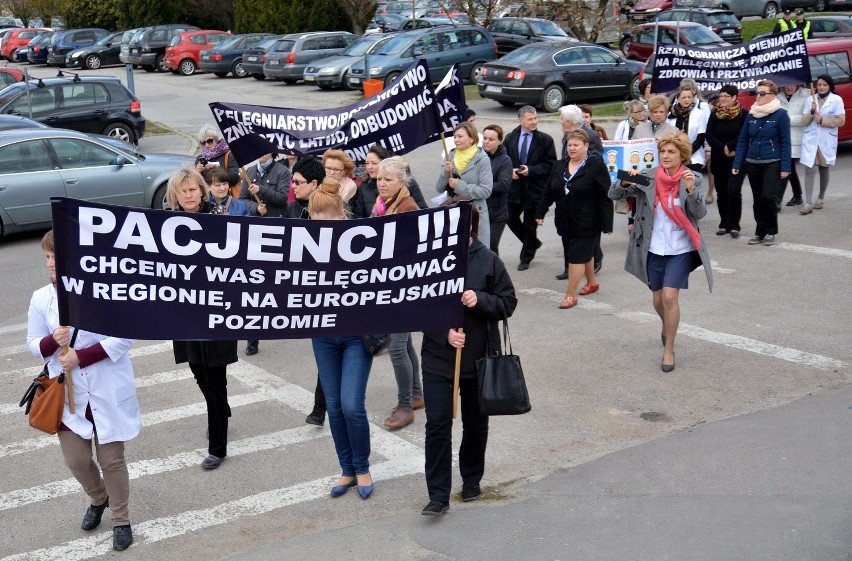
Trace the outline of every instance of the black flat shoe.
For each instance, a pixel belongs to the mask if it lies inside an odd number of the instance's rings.
[[[225,458],[212,455],[208,455],[201,463],[201,467],[206,470],[211,470],[216,469],[221,466]]]
[[[562,272],[562,273],[555,275],[555,279],[558,280],[565,280],[568,278],[568,274],[567,271]]]
[[[323,426],[325,421],[326,411],[321,409],[315,408],[305,419],[306,424],[309,424],[317,426]]]
[[[107,499],[102,505],[98,506],[90,505],[85,513],[80,527],[85,531],[92,531],[100,525],[103,513],[109,504]]]
[[[250,356],[258,354],[258,347],[259,341],[248,341],[245,352],[246,356]]]
[[[133,542],[133,537],[130,525],[125,525],[121,526],[117,526],[113,528],[113,549],[117,551],[122,551],[127,549]]]
[[[481,494],[481,489],[479,484],[473,483],[464,483],[462,489],[461,496],[463,502],[469,502],[474,501],[480,498]]]
[[[529,263],[522,262],[518,264],[517,270],[520,271],[524,271],[529,269]]]
[[[421,512],[422,515],[426,515],[437,516],[443,515],[447,513],[450,507],[449,502],[431,500]]]

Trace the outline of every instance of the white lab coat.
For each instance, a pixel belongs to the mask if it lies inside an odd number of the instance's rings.
[[[807,167],[813,167],[816,161],[817,147],[828,165],[835,165],[839,130],[838,126],[822,126],[812,119],[810,113],[811,105],[810,100],[804,105],[803,112],[806,121],[810,120],[803,132],[800,162]],[[841,97],[830,92],[819,111],[823,119],[833,119],[841,115],[845,117],[844,103]]]
[[[93,438],[94,426],[85,418],[87,405],[91,405],[92,413],[97,428],[98,440],[101,444],[129,440],[138,435],[141,425],[141,415],[134,382],[134,373],[128,353],[133,344],[133,340],[105,336],[78,329],[74,348],[87,348],[99,342],[109,357],[85,368],[79,367],[72,370],[72,378],[75,403],[75,414],[70,413],[67,395],[62,418],[62,422],[77,435],[88,440]],[[59,326],[57,292],[52,284],[33,292],[28,314],[27,347],[34,356],[43,361],[39,344],[42,338],[53,333]],[[61,373],[58,349],[48,360],[47,364],[51,379]]]
[[[788,101],[786,95],[783,91],[779,92],[777,98],[781,104],[781,107],[786,110],[790,118],[791,132],[791,158],[800,158],[801,154],[802,139],[804,128],[803,121],[804,105],[807,104],[809,114],[810,102],[810,95],[808,89],[800,87]]]
[[[706,134],[707,125],[709,120],[710,112],[710,105],[706,102],[698,101],[690,113],[687,132],[686,132],[691,142],[694,142],[700,134]],[[693,154],[690,161],[691,164],[695,164],[706,165],[706,154],[704,146],[700,146]],[[673,126],[676,126],[676,119],[670,116],[666,121]]]

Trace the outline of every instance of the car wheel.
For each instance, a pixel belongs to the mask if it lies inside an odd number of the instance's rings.
[[[100,57],[96,54],[92,54],[87,56],[85,60],[85,67],[91,70],[95,70],[99,69],[102,65],[102,61]]]
[[[821,12],[825,11],[826,7],[826,0],[816,0],[813,7],[813,11],[816,12]]]
[[[164,59],[164,54],[160,54],[156,56],[154,66],[157,71],[161,72],[165,72],[169,69],[165,66]]]
[[[400,74],[399,72],[392,72],[387,75],[387,76],[384,81],[384,86],[385,88],[389,86],[392,81],[397,78]]]
[[[266,76],[263,74],[252,74],[253,77],[257,80],[262,81],[266,79]]]
[[[631,37],[629,35],[622,38],[619,44],[619,47],[621,51],[625,56],[625,58],[628,54],[628,45],[630,41]]]
[[[473,65],[470,73],[469,78],[471,82],[475,84],[477,83],[477,79],[481,76],[483,64],[482,62],[478,62]]]
[[[241,61],[236,61],[232,68],[232,72],[235,78],[244,78],[248,75],[247,71],[243,67]]]
[[[154,195],[151,206],[152,209],[161,210],[167,209],[171,208],[166,199],[167,186],[166,182],[157,188]]]
[[[502,106],[507,107],[514,107],[515,105],[515,103],[511,101],[499,100],[498,99],[498,103]]]
[[[322,90],[331,90],[333,85],[325,83],[323,84],[317,83],[317,87]]]
[[[778,5],[774,2],[768,2],[765,7],[763,13],[763,19],[773,19],[777,16],[778,12]]]
[[[145,72],[154,72],[156,67],[148,65],[143,65],[142,67]]]
[[[103,135],[110,137],[132,144],[136,144],[135,136],[130,127],[123,123],[119,122],[109,123],[103,131]]]
[[[629,100],[636,99],[640,99],[639,84],[640,79],[638,74],[632,78],[630,83],[626,97]]]
[[[564,104],[565,98],[565,94],[563,90],[560,86],[554,84],[546,87],[542,95],[541,108],[547,112],[557,112]]]
[[[190,59],[185,59],[180,62],[179,67],[179,71],[181,75],[188,76],[194,74],[196,67],[195,63]]]
[[[288,78],[284,79],[283,78],[284,83],[289,85],[293,85],[297,83],[298,81],[298,79]]]
[[[224,78],[226,77],[228,73],[226,72],[215,72],[214,75],[219,78]]]

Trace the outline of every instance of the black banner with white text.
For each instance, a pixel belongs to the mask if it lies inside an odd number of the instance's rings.
[[[276,339],[358,335],[444,329],[462,325],[463,309],[460,300],[466,273],[471,212],[469,203],[384,217],[354,220],[324,221],[201,214],[140,209],[91,203],[68,198],[53,198],[52,205],[55,234],[60,323],[102,334],[136,339],[213,340]]]

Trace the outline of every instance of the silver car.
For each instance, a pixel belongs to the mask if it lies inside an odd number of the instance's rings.
[[[167,182],[170,176],[183,165],[195,161],[191,156],[142,154],[129,145],[124,149],[116,143],[107,143],[83,133],[59,129],[34,129],[6,130],[0,139],[0,236],[15,232],[47,228],[51,226],[51,197],[68,197],[106,204],[151,208],[163,208]]]
[[[314,84],[321,89],[328,89],[339,87],[349,88],[346,78],[353,63],[364,60],[365,55],[369,56],[391,39],[392,35],[386,34],[371,34],[363,37],[351,45],[340,54],[318,60],[309,64],[304,73],[304,83],[309,84]]]

